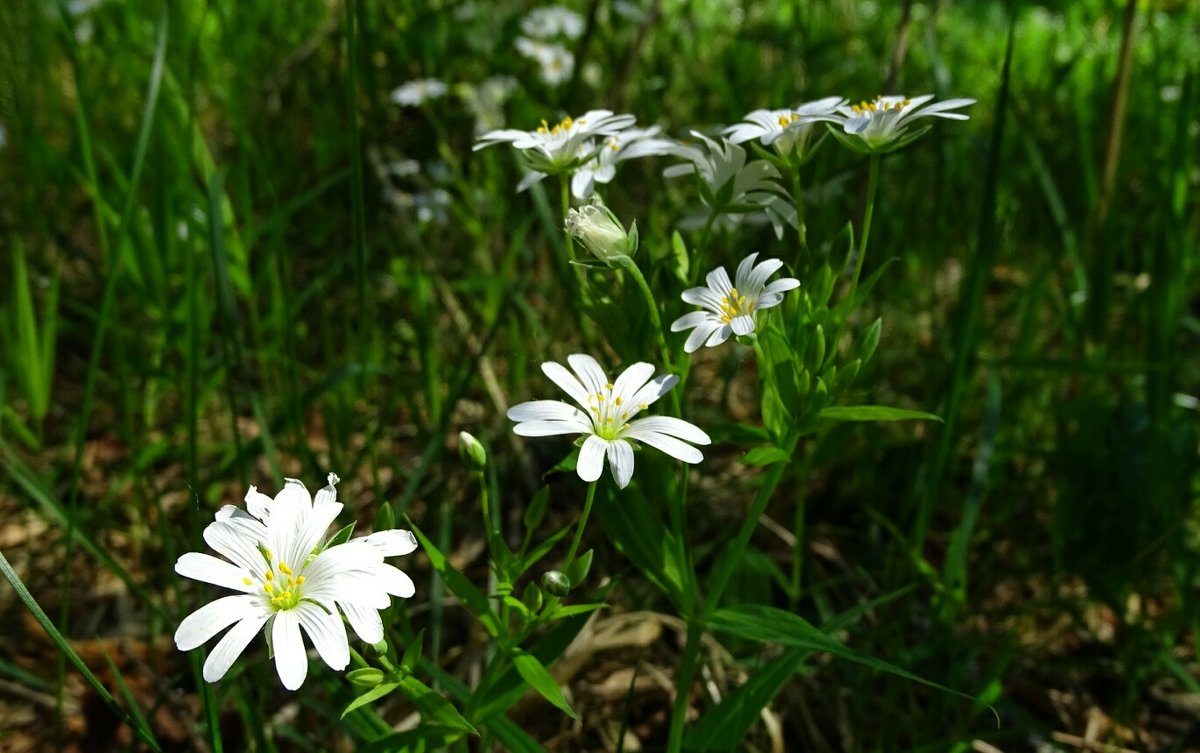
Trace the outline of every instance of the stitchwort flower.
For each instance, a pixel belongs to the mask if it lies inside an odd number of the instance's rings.
[[[703,346],[714,347],[722,344],[732,335],[747,335],[755,331],[757,312],[782,303],[784,292],[799,287],[799,279],[786,277],[767,284],[767,279],[783,266],[783,262],[776,259],[768,259],[756,264],[758,253],[752,253],[739,263],[732,283],[724,267],[719,267],[707,275],[707,286],[688,289],[681,295],[685,302],[701,306],[706,310],[692,312],[681,317],[671,324],[671,330],[675,332],[693,329],[684,346],[685,352],[691,353]]]
[[[418,106],[428,101],[440,98],[448,93],[448,86],[443,82],[436,79],[420,79],[404,83],[392,91],[390,97],[394,103],[403,106]]]
[[[550,6],[532,9],[520,22],[522,32],[528,36],[543,39],[561,36],[573,41],[578,39],[583,33],[585,25],[583,17],[574,11],[562,6]]]
[[[912,121],[929,116],[955,120],[968,120],[968,115],[950,111],[973,104],[976,100],[968,98],[957,98],[927,105],[935,95],[924,95],[910,99],[903,96],[878,96],[875,100],[840,106],[831,114],[809,116],[812,121],[827,121],[841,128],[831,127],[830,132],[847,147],[863,153],[880,154],[897,150],[910,143],[928,131],[930,126],[909,130]]]
[[[617,165],[625,160],[654,155],[670,154],[676,149],[674,142],[657,137],[661,129],[656,126],[649,128],[629,128],[605,139],[602,148],[597,150],[592,143],[587,144],[584,150],[595,154],[586,164],[579,167],[572,177],[571,188],[573,195],[579,199],[585,199],[592,195],[596,183],[608,184],[615,176]]]
[[[679,377],[665,374],[653,378],[654,366],[641,362],[631,365],[613,382],[609,382],[605,372],[590,355],[574,354],[567,358],[571,370],[555,362],[542,363],[542,371],[571,397],[583,410],[560,400],[540,400],[521,403],[509,409],[507,417],[517,423],[513,431],[520,436],[584,435],[576,467],[579,477],[586,482],[596,481],[601,476],[605,457],[619,487],[624,488],[630,482],[634,467],[634,442],[649,445],[681,461],[695,464],[703,459],[702,453],[690,444],[708,445],[711,441],[705,432],[689,422],[667,416],[634,417],[673,388]]]
[[[742,122],[726,128],[723,133],[731,143],[738,144],[757,139],[765,146],[771,146],[783,161],[794,164],[803,164],[812,156],[820,142],[820,136],[814,139],[815,117],[835,115],[837,108],[847,105],[847,100],[841,97],[829,97],[804,103],[793,109],[759,109],[747,114]]]
[[[598,194],[593,194],[587,203],[580,207],[570,209],[566,218],[564,228],[567,233],[581,242],[584,247],[598,259],[611,267],[625,266],[637,251],[639,238],[635,222],[627,231],[613,213],[603,202]]]
[[[315,502],[301,482],[291,478],[273,500],[251,485],[244,510],[231,505],[221,508],[203,534],[206,542],[226,559],[195,551],[181,555],[174,568],[179,575],[240,592],[211,602],[184,618],[174,636],[179,650],[195,649],[229,627],[204,664],[203,675],[207,682],[219,681],[257,633],[264,631],[273,652],[277,672],[285,688],[295,690],[302,686],[308,672],[308,660],[301,635],[302,628],[325,663],[339,672],[349,663],[349,645],[339,609],[363,642],[376,643],[384,638],[379,611],[390,606],[389,596],[410,597],[416,591],[410,578],[383,558],[411,553],[417,544],[412,532],[397,529],[380,531],[356,540],[331,544],[324,534],[344,506],[336,501],[337,476],[330,473],[327,486],[318,491]]]
[[[472,149],[479,150],[499,143],[510,143],[520,154],[530,171],[522,180],[518,187],[521,192],[548,175],[572,173],[593,158],[600,147],[594,146],[593,140],[599,137],[610,137],[633,125],[636,119],[633,115],[617,115],[608,110],[591,110],[576,118],[568,117],[552,126],[544,120],[539,128],[533,131],[506,129],[491,131],[481,136]]]

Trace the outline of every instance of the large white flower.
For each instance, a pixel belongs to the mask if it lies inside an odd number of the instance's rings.
[[[739,264],[732,283],[724,267],[719,267],[707,275],[707,286],[688,289],[681,295],[685,302],[701,306],[706,310],[692,312],[681,317],[671,324],[671,330],[675,332],[693,329],[684,346],[685,352],[692,353],[703,345],[714,347],[723,343],[732,335],[746,335],[755,331],[757,312],[782,303],[784,292],[799,287],[800,281],[794,278],[781,278],[767,285],[767,279],[783,266],[783,262],[776,259],[768,259],[756,264],[758,253],[752,253]]]
[[[615,176],[617,164],[626,160],[640,157],[673,153],[676,148],[674,142],[659,138],[660,128],[655,126],[650,128],[628,128],[604,140],[602,148],[596,150],[590,142],[582,147],[584,153],[594,153],[593,157],[573,174],[571,186],[575,198],[585,199],[592,195],[596,183],[608,184]]]
[[[593,158],[598,147],[588,147],[594,138],[613,136],[633,125],[636,119],[633,115],[617,115],[608,110],[591,110],[576,118],[568,117],[551,127],[544,119],[540,128],[533,131],[510,129],[495,130],[484,134],[473,147],[475,151],[498,143],[510,143],[522,156],[531,172],[521,182],[518,190],[523,190],[547,175],[572,172]]]
[[[828,97],[823,99],[804,103],[793,109],[756,110],[746,115],[743,122],[729,127],[723,132],[732,144],[738,144],[757,139],[765,146],[772,146],[780,157],[786,160],[794,157],[796,161],[803,162],[809,157],[817,144],[811,139],[816,117],[833,115],[839,107],[847,105],[847,99],[840,97]]]
[[[246,511],[231,505],[221,508],[204,532],[205,541],[226,560],[195,551],[180,556],[174,568],[179,575],[240,592],[211,602],[184,618],[174,635],[177,648],[186,651],[200,646],[231,625],[204,663],[203,676],[207,682],[219,681],[257,633],[264,628],[282,684],[291,691],[301,687],[307,674],[308,660],[301,634],[302,627],[324,662],[339,672],[349,663],[349,647],[339,608],[361,639],[374,644],[384,637],[379,611],[390,606],[389,594],[407,598],[416,591],[410,577],[384,561],[384,557],[410,553],[417,547],[412,532],[396,529],[377,532],[366,537],[329,546],[325,532],[344,506],[336,501],[336,475],[330,473],[329,484],[317,493],[315,503],[302,482],[291,478],[273,500],[252,486],[245,497]]]
[[[635,416],[669,391],[679,380],[675,375],[654,376],[654,366],[641,362],[631,365],[613,382],[609,382],[604,371],[590,355],[572,354],[567,359],[574,373],[557,362],[542,363],[542,371],[571,397],[583,410],[560,400],[540,400],[521,403],[509,409],[507,417],[517,423],[513,432],[523,436],[543,436],[573,434],[585,435],[577,462],[577,474],[586,482],[594,482],[601,476],[605,457],[619,488],[627,486],[634,470],[634,441],[651,446],[679,460],[695,464],[703,459],[702,452],[686,443],[706,445],[712,442],[706,433],[691,423],[673,417],[654,416],[633,420]]]
[[[830,121],[841,128],[831,128],[832,134],[847,147],[865,153],[884,153],[894,151],[908,144],[929,130],[929,126],[909,132],[909,127],[914,120],[929,116],[955,120],[968,120],[968,115],[949,111],[973,104],[976,100],[968,98],[951,99],[925,106],[935,95],[924,95],[910,99],[903,96],[878,96],[874,101],[840,106],[831,114],[809,116],[810,121]]]

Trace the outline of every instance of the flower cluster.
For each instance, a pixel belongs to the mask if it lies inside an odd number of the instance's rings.
[[[418,546],[412,532],[398,529],[385,530],[339,544],[326,539],[327,530],[344,506],[336,501],[337,475],[329,474],[328,485],[318,491],[315,502],[302,482],[290,478],[274,500],[251,486],[245,498],[246,510],[230,505],[222,507],[204,531],[205,542],[226,559],[195,551],[180,556],[174,570],[182,576],[239,592],[207,604],[183,619],[174,636],[178,649],[186,651],[196,648],[230,627],[204,662],[203,675],[207,682],[219,681],[257,633],[264,631],[274,655],[276,669],[285,689],[296,690],[307,676],[308,660],[300,632],[306,633],[320,657],[331,669],[344,670],[349,661],[349,647],[342,614],[361,640],[374,645],[384,638],[380,611],[390,606],[390,596],[409,598],[416,592],[411,578],[383,560],[387,557],[409,554]]]

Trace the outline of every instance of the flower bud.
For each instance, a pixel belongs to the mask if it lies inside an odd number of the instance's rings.
[[[470,470],[478,472],[483,471],[487,463],[487,456],[485,448],[474,436],[467,432],[461,431],[458,438],[459,442],[458,448],[461,459]]]
[[[349,682],[357,686],[370,688],[378,685],[384,680],[384,673],[380,669],[372,667],[363,667],[351,671],[347,673],[346,677]]]
[[[621,262],[621,257],[630,258],[636,253],[638,242],[636,227],[627,232],[616,217],[604,204],[598,195],[593,194],[588,204],[569,211],[566,220],[565,229],[568,234],[580,241],[585,248],[597,258],[610,266],[617,266]]]
[[[559,597],[563,597],[567,595],[571,588],[571,583],[565,574],[560,571],[552,570],[544,573],[541,579],[541,586],[545,591],[553,596]]]

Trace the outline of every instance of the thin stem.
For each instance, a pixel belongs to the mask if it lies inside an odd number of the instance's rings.
[[[794,205],[796,212],[798,240],[801,251],[806,260],[808,255],[808,247],[801,177],[799,165],[792,168],[793,185],[792,192]]]
[[[868,193],[854,274],[851,289],[851,300],[853,300],[861,274],[870,233],[878,185],[878,178],[880,159],[880,154],[872,154],[870,158]]]
[[[682,749],[684,724],[690,704],[691,688],[699,656],[700,641],[702,631],[700,621],[689,619],[684,654],[676,684],[676,693],[672,710],[667,749],[668,753],[679,753]]]
[[[574,560],[581,542],[582,536],[593,505],[596,489],[598,482],[594,481],[589,483],[584,509],[578,523],[576,532],[564,563],[562,569],[564,573],[569,569]]]

